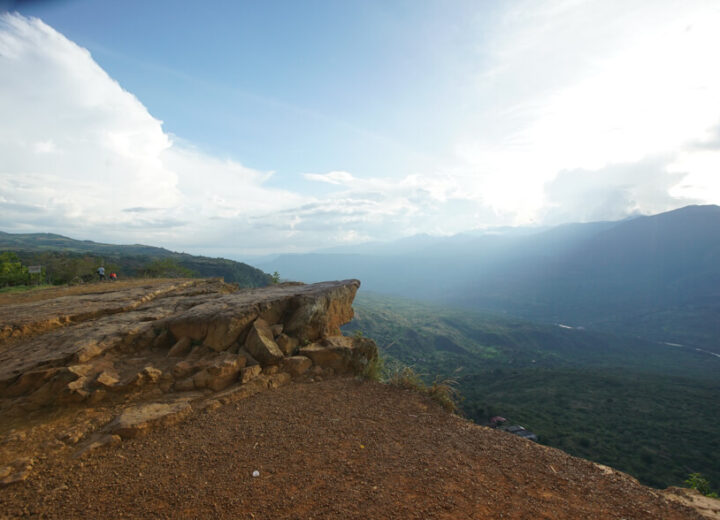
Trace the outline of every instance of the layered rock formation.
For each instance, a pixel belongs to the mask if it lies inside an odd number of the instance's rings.
[[[79,453],[143,434],[154,425],[165,425],[182,420],[197,410],[212,408],[268,388],[282,386],[294,378],[320,378],[339,373],[360,373],[377,354],[375,343],[364,338],[342,338],[339,327],[353,317],[352,302],[360,283],[356,280],[311,284],[285,284],[259,289],[239,290],[218,280],[147,281],[128,288],[108,284],[106,291],[0,306],[0,482],[22,480],[33,463],[13,456],[18,455],[16,448],[78,446]]]

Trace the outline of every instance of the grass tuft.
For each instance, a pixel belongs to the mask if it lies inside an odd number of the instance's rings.
[[[380,382],[383,380],[386,370],[384,358],[379,355],[370,360],[368,364],[364,368],[362,373],[362,377],[369,380]]]
[[[384,383],[401,388],[414,391],[428,397],[438,403],[446,410],[452,413],[456,413],[459,408],[458,404],[461,398],[459,392],[455,387],[458,381],[448,378],[444,378],[436,377],[435,381],[430,385],[426,384],[422,379],[422,375],[418,373],[410,366],[404,365],[396,361],[386,365],[382,359],[380,363],[383,367],[383,373],[378,380]]]

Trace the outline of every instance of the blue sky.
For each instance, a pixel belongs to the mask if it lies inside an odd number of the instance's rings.
[[[186,3],[181,9],[175,1],[127,2],[77,0],[65,2],[31,3],[20,11],[29,16],[37,16],[70,39],[89,50],[96,62],[163,122],[165,130],[215,155],[231,157],[250,167],[278,172],[273,180],[284,185],[297,181],[298,174],[339,169],[383,176],[410,174],[429,152],[441,150],[451,137],[443,126],[450,117],[462,118],[462,108],[453,103],[454,93],[468,87],[453,69],[458,53],[475,54],[477,42],[470,33],[482,34],[483,16],[459,1],[449,13],[439,2],[238,2]],[[490,3],[484,13],[492,12]]]
[[[256,2],[126,2],[78,0],[8,3],[0,17],[0,217],[0,229],[13,232],[50,231],[85,239],[147,243],[181,250],[229,256],[307,250],[339,244],[392,239],[417,233],[446,234],[499,225],[529,225],[621,218],[630,214],[659,212],[692,203],[720,203],[720,73],[714,65],[719,41],[720,5],[711,0],[606,2],[599,0]]]

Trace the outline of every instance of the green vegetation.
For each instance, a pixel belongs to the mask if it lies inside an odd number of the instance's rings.
[[[720,390],[720,385],[716,382],[618,369],[525,368],[501,371],[482,371],[463,377],[460,387],[466,402],[465,411],[474,420],[482,422],[489,416],[499,414],[534,431],[542,443],[559,448],[569,453],[614,467],[631,474],[646,484],[658,487],[681,484],[689,469],[704,472],[716,479],[719,475],[717,458],[720,448],[720,424],[717,401]]]
[[[49,288],[54,286],[47,284],[40,284],[36,285],[27,285],[9,286],[0,288],[0,294],[17,293],[32,291]]]
[[[365,367],[362,374],[363,378],[374,381],[381,382],[385,376],[385,359],[382,355],[378,355],[378,356],[371,360]]]
[[[632,338],[625,338],[596,332],[536,324],[495,315],[461,311],[400,299],[360,293],[355,301],[356,318],[343,328],[347,334],[359,330],[376,341],[391,367],[394,360],[414,367],[413,375],[401,371],[396,378],[409,384],[417,377],[428,387],[436,380],[455,380],[463,398],[461,411],[481,425],[494,415],[501,415],[537,433],[541,443],[559,448],[573,455],[603,463],[632,474],[645,484],[659,487],[681,485],[689,472],[701,472],[715,482],[720,481],[720,402],[719,359],[700,352]]]
[[[714,498],[720,498],[717,493],[711,491],[710,485],[708,481],[702,474],[698,473],[692,473],[684,482],[687,486],[698,491],[702,494],[709,497]]]
[[[274,284],[278,284],[280,281],[280,276],[278,272],[279,271],[274,271],[272,275],[271,276],[271,283]]]
[[[222,258],[212,258],[172,252],[161,248],[139,245],[115,245],[73,240],[62,236],[49,234],[10,234],[0,232],[0,248],[8,258],[17,258],[22,266],[43,265],[43,271],[39,280],[52,284],[63,284],[96,279],[96,269],[103,264],[107,273],[116,272],[121,280],[126,277],[156,276],[185,277],[189,276],[208,277],[222,277],[226,282],[238,284],[242,287],[259,287],[271,284],[271,276],[246,264]],[[13,270],[13,283],[3,283],[0,278],[0,286],[27,283]],[[0,262],[4,265],[4,261],[2,256]]]
[[[11,252],[2,252],[0,255],[0,287],[14,286],[28,284],[30,281],[30,276],[27,267],[23,266],[17,255]]]
[[[162,277],[167,278],[189,278],[195,275],[193,271],[179,265],[177,261],[171,258],[154,259],[146,265],[142,270],[142,275],[149,277],[156,278]]]
[[[436,377],[432,384],[427,384],[419,374],[411,367],[393,359],[388,363],[381,353],[367,365],[362,374],[364,378],[416,392],[426,396],[440,404],[444,409],[455,414],[459,409],[458,404],[460,397],[456,387],[458,381]]]

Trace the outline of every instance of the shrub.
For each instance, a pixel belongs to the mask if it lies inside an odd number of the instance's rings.
[[[362,373],[362,377],[366,379],[379,382],[383,379],[385,372],[385,365],[384,360],[379,354],[369,362],[364,368]]]
[[[427,387],[427,393],[431,399],[435,400],[448,411],[454,413],[458,412],[458,403],[460,400],[460,395],[458,391],[455,387],[457,384],[457,380],[446,378],[442,379],[438,376],[432,384],[431,386]]]
[[[711,491],[710,483],[702,474],[698,473],[692,473],[684,482],[687,486],[698,491],[699,492],[704,495],[713,498],[719,498],[718,494]]]

